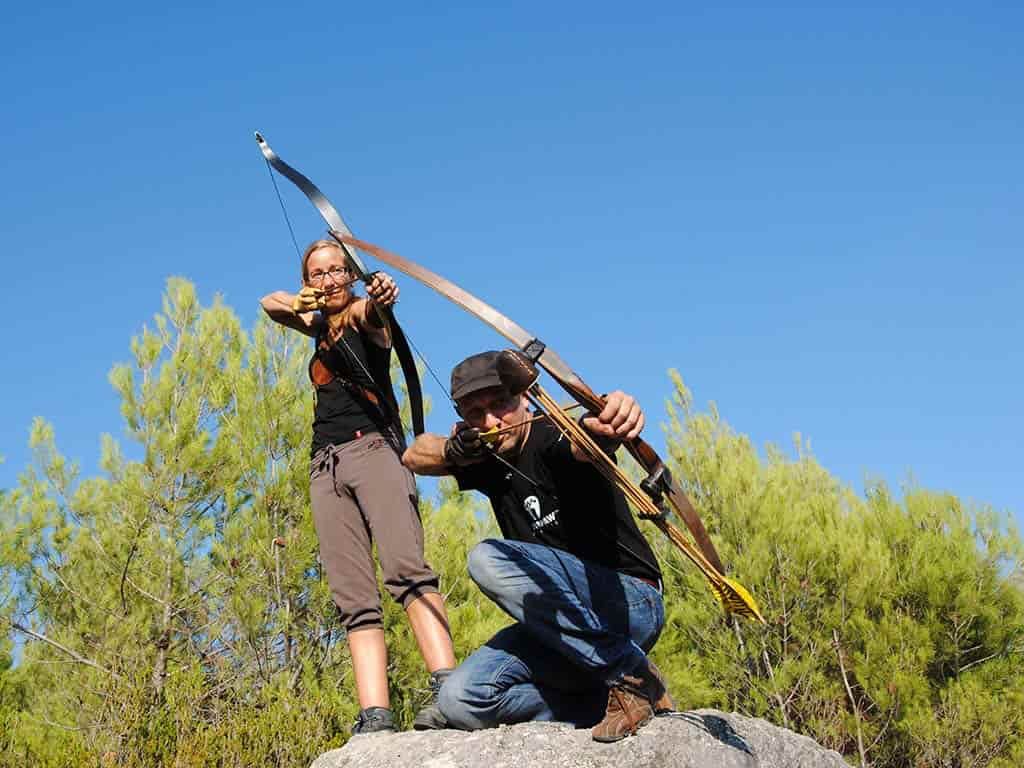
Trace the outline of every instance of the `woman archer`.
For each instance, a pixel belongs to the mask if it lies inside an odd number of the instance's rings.
[[[455,663],[446,612],[436,576],[424,559],[423,538],[414,479],[399,459],[405,444],[390,376],[391,332],[382,310],[394,304],[400,291],[391,276],[377,272],[367,286],[365,299],[352,293],[353,275],[340,246],[332,240],[317,240],[306,249],[302,259],[302,286],[297,295],[277,290],[260,301],[271,320],[314,338],[317,344],[308,369],[315,392],[310,489],[311,508],[320,546],[321,560],[348,639],[360,708],[352,734],[395,730],[388,697],[387,654],[372,548],[376,541],[385,589],[405,610],[431,678],[430,687],[435,693]],[[438,715],[434,701],[417,715],[414,727],[432,727]]]

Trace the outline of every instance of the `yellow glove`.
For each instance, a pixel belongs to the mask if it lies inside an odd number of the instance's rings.
[[[311,312],[322,308],[323,304],[323,291],[309,286],[303,286],[299,293],[294,297],[291,307],[295,314],[299,314]]]

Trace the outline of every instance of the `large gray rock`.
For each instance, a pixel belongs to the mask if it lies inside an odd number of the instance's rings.
[[[311,768],[756,768],[848,768],[839,754],[818,745],[812,740],[762,720],[710,710],[666,714],[657,718],[634,736],[613,744],[601,744],[591,740],[589,730],[556,723],[528,723],[469,733],[454,730],[363,735],[352,738],[344,747],[321,755]]]

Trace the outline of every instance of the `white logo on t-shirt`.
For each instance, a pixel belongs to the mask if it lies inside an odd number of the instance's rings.
[[[557,509],[548,514],[543,516],[539,499],[535,496],[529,496],[523,500],[524,509],[528,512],[533,519],[531,527],[534,532],[553,524],[557,519],[558,510]]]
[[[539,499],[535,496],[529,496],[524,500],[523,505],[525,509],[535,521],[540,519],[541,515],[541,509]]]

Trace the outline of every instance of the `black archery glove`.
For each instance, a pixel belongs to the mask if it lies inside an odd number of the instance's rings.
[[[444,446],[444,458],[447,464],[452,466],[461,467],[476,463],[484,459],[489,454],[489,448],[481,437],[480,430],[469,426],[463,426],[455,431],[453,436],[447,439]]]

